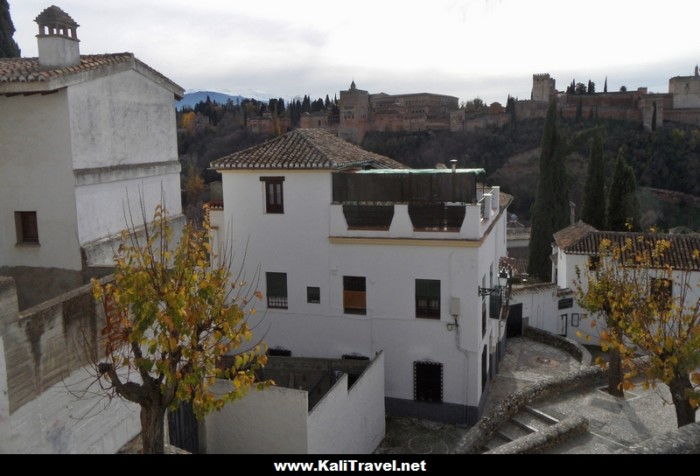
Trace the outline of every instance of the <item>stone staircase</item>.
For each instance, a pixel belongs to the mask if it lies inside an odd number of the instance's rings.
[[[499,427],[493,438],[486,443],[486,451],[490,451],[500,446],[528,435],[535,433],[559,422],[559,420],[545,413],[530,406],[525,406],[520,412]]]

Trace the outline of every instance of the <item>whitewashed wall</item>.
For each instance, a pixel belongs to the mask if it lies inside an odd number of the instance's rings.
[[[316,405],[308,416],[308,452],[313,454],[324,453],[347,454],[365,454],[374,452],[385,436],[384,385],[384,354],[379,354],[371,363],[349,390],[347,384],[348,377],[346,373]]]
[[[135,71],[130,70],[79,84],[68,89],[70,109],[69,113],[73,151],[73,166],[80,175],[76,185],[75,196],[77,208],[79,238],[82,244],[116,234],[125,228],[124,214],[130,206],[137,224],[142,222],[139,204],[143,198],[147,219],[152,219],[155,208],[161,201],[161,192],[170,216],[181,215],[180,168],[178,164],[175,110],[172,93]],[[162,164],[150,168],[147,164]]]
[[[69,124],[67,120],[68,96],[65,89],[52,94],[26,96],[0,97],[0,183],[0,265],[16,266],[55,267],[76,270],[82,268],[78,243],[73,172],[71,162],[71,141]],[[40,246],[32,245],[16,246],[17,240],[14,216],[14,211],[36,211]]]
[[[305,391],[280,387],[271,387],[263,391],[252,390],[243,398],[228,404],[220,411],[209,414],[205,419],[206,449],[207,453],[222,453],[226,454],[241,453],[271,454],[278,453],[301,454],[307,453],[308,449],[307,437],[308,395]],[[214,391],[226,392],[230,387],[230,382],[221,380],[216,383]]]
[[[177,160],[176,122],[173,93],[162,87],[135,71],[129,70],[78,84],[69,88],[69,116],[73,154],[73,168],[79,169]]]

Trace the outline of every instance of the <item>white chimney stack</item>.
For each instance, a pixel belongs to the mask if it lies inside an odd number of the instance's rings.
[[[77,37],[77,30],[78,24],[66,13],[58,7],[54,5],[41,12],[34,21],[39,25],[38,43],[39,59],[40,65],[47,68],[59,68],[77,65],[80,61],[79,41]]]

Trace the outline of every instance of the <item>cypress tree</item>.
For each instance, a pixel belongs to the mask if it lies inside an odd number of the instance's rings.
[[[551,245],[553,233],[569,225],[569,190],[564,161],[565,148],[558,130],[556,113],[557,107],[555,98],[551,99],[545,124],[541,146],[541,153],[539,165],[540,172],[535,200],[532,211],[532,220],[531,237],[529,249],[528,273],[547,281],[551,279]]]
[[[636,194],[636,182],[633,168],[627,164],[624,158],[624,150],[621,148],[618,154],[617,162],[609,194],[607,217],[607,229],[611,231],[639,231],[639,206]]]
[[[8,0],[0,0],[0,58],[7,58],[20,57],[20,50],[13,37],[15,30],[10,14]]]
[[[604,93],[607,93],[608,92],[607,81],[607,77],[605,78],[604,89]]]
[[[605,221],[606,201],[604,188],[605,176],[605,165],[603,157],[603,144],[600,132],[597,132],[593,138],[584,191],[583,205],[581,219],[586,223],[600,230],[605,229]]]

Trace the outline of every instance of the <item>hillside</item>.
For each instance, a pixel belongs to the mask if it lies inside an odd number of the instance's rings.
[[[197,103],[204,102],[209,98],[210,100],[219,104],[225,104],[230,100],[235,104],[240,104],[245,98],[244,96],[236,95],[230,95],[228,94],[210,91],[194,91],[192,92],[187,92],[182,99],[176,103],[176,107],[179,111],[184,108],[193,108]]]
[[[519,120],[514,128],[510,125],[471,132],[432,132],[410,133],[376,132],[367,134],[362,145],[369,150],[391,157],[413,167],[434,167],[436,163],[456,159],[460,167],[482,167],[487,171],[487,182],[500,185],[515,198],[511,210],[527,222],[538,178],[538,150],[543,128],[543,119]],[[604,154],[607,163],[606,176],[611,177],[614,160],[620,147],[624,147],[627,160],[633,166],[639,186],[668,190],[696,197],[700,196],[700,129],[688,126],[670,125],[654,132],[648,132],[632,123],[620,121],[581,122],[561,121],[560,127],[565,136],[597,125],[604,129]],[[683,225],[698,229],[697,214],[699,209],[697,202],[686,200],[677,203],[665,202],[640,192],[642,215],[646,215],[645,226],[656,225],[663,229]],[[580,212],[589,146],[583,143],[578,151],[567,158],[567,168],[570,175],[573,201]]]

